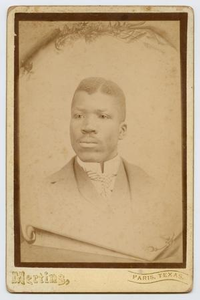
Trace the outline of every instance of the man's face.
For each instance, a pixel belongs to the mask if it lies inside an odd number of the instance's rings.
[[[115,157],[117,153],[118,140],[124,137],[126,130],[126,124],[121,119],[121,109],[119,101],[115,97],[99,92],[90,95],[84,91],[80,91],[75,94],[72,106],[70,128],[71,143],[75,152],[82,161],[87,162],[97,162],[101,163]]]

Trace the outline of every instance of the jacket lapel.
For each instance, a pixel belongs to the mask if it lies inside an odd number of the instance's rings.
[[[81,196],[83,197],[92,204],[96,206],[100,206],[105,205],[105,199],[98,194],[94,186],[86,173],[82,168],[77,162],[75,158],[74,168],[77,185],[79,191]]]
[[[79,165],[75,159],[75,174],[79,191],[82,196],[87,200],[93,204],[94,204],[100,207],[104,206],[104,209],[106,205],[108,209],[112,209],[112,207],[114,207],[121,206],[123,201],[124,205],[125,205],[127,200],[130,206],[130,194],[128,182],[126,174],[124,167],[123,162],[121,162],[119,168],[114,187],[113,193],[111,198],[109,199],[105,199],[99,195],[91,181],[88,177],[86,173]]]

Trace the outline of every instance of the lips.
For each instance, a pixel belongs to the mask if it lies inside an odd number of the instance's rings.
[[[97,142],[91,141],[80,141],[80,143],[94,144],[97,144]]]
[[[92,139],[82,139],[78,141],[80,142],[78,143],[86,143],[91,144],[89,143],[97,144],[97,141]]]
[[[97,141],[96,140],[82,139],[84,140],[80,140],[79,143],[81,147],[87,148],[91,148],[96,146],[97,145]]]

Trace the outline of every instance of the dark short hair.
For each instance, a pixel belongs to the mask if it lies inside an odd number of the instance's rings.
[[[124,93],[120,87],[114,82],[110,80],[105,79],[101,77],[90,77],[82,80],[75,91],[72,102],[72,104],[76,93],[80,91],[84,91],[90,95],[95,93],[99,91],[100,92],[107,95],[114,96],[119,102],[120,108],[120,112],[122,117],[122,121],[124,121],[126,116],[126,110],[125,97]]]

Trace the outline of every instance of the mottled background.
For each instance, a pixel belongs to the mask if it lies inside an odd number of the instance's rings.
[[[97,29],[90,35],[83,31],[77,39],[76,30],[72,31],[81,23],[63,22],[57,22],[21,21],[19,27],[19,58],[21,67],[19,80],[20,160],[21,190],[25,192],[26,187],[33,181],[46,176],[60,169],[74,154],[70,143],[69,134],[70,107],[72,96],[80,80],[89,76],[101,76],[112,80],[119,84],[124,91],[127,101],[127,117],[128,131],[127,136],[119,145],[119,152],[128,161],[141,167],[150,175],[159,181],[163,187],[167,183],[177,193],[177,197],[181,197],[181,176],[182,171],[181,162],[181,101],[180,68],[179,21],[148,21],[144,23],[132,21],[117,24],[106,22],[102,25],[98,22],[93,22],[88,25]],[[72,35],[66,34],[64,41],[56,39],[58,32],[66,33],[66,25]],[[105,26],[110,34],[103,34],[99,36],[98,26]],[[112,36],[109,26],[116,26]],[[137,27],[137,31],[126,29],[130,26]]]

